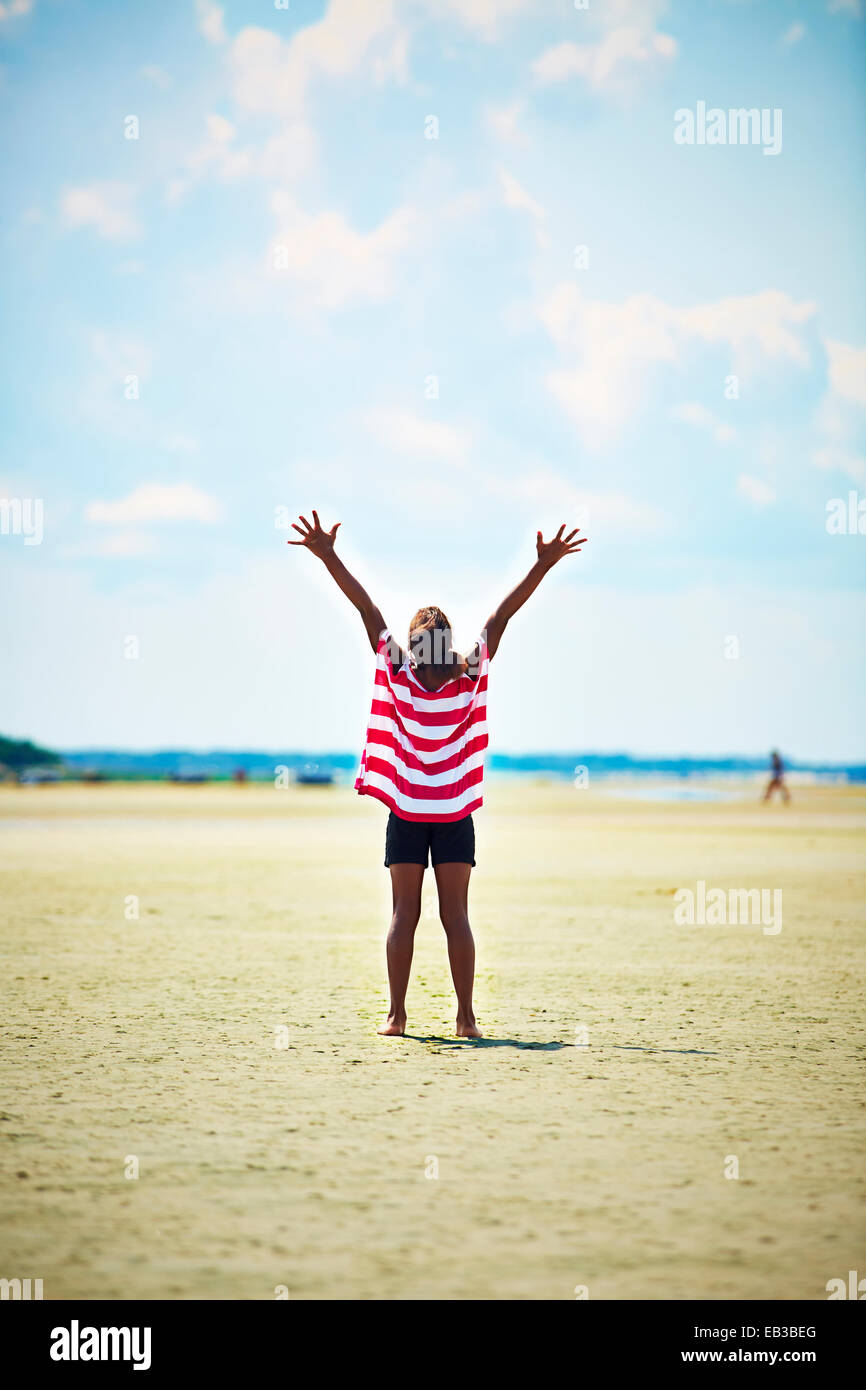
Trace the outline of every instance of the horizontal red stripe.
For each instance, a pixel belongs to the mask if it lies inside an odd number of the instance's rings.
[[[486,733],[478,735],[468,741],[464,747],[447,757],[433,762],[423,762],[414,753],[404,749],[392,732],[378,729],[368,729],[366,743],[368,749],[373,745],[390,749],[407,769],[427,774],[436,774],[449,771],[460,766],[475,753],[482,751],[488,746],[488,737]],[[414,746],[418,746],[420,741],[414,739]]]
[[[424,751],[438,751],[462,739],[473,724],[483,721],[486,717],[486,706],[474,707],[454,728],[450,734],[438,739],[425,737],[411,733],[407,730],[400,714],[393,703],[373,699],[371,713],[384,718],[390,718],[403,733],[410,744]]]
[[[445,814],[418,814],[404,811],[389,794],[376,788],[361,787],[356,784],[356,788],[361,795],[368,795],[378,800],[388,807],[398,818],[415,822],[445,823],[460,820],[471,814],[482,805],[484,799],[480,796],[459,811]]]
[[[373,704],[374,709],[377,703],[388,705],[392,703],[402,718],[432,728],[460,723],[478,702],[469,702],[456,709],[448,711],[433,709],[419,709],[413,703],[409,703],[400,698],[395,691],[390,690],[390,703],[387,696],[381,696],[378,691],[374,691]],[[383,713],[382,709],[376,712]]]
[[[456,779],[453,783],[437,786],[412,781],[402,776],[392,764],[380,758],[368,754],[365,765],[367,771],[375,772],[393,782],[397,790],[412,799],[443,801],[453,800],[469,787],[475,786],[483,780],[483,767],[479,767]]]

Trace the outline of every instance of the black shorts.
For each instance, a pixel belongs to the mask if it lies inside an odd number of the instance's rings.
[[[411,821],[399,818],[392,810],[387,821],[384,865],[408,863],[428,866],[428,852],[433,865],[456,862],[475,866],[475,832],[471,814],[459,820],[447,822]]]

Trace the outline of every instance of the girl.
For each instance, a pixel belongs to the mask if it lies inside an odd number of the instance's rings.
[[[302,515],[293,527],[303,539],[287,543],[305,546],[316,555],[360,614],[376,658],[375,685],[366,742],[355,787],[360,794],[375,797],[389,807],[384,861],[391,874],[393,913],[387,939],[390,1004],[387,1020],[377,1031],[386,1036],[401,1036],[406,1028],[405,998],[410,974],[415,932],[420,915],[422,882],[429,854],[436,880],[441,920],[446,933],[451,973],[457,997],[456,1036],[481,1038],[473,1010],[475,948],[468,917],[468,885],[476,847],[472,812],[482,805],[483,755],[487,745],[486,704],[488,669],[509,619],[523,606],[552,565],[584,544],[576,528],[566,536],[564,523],[549,543],[537,532],[537,560],[526,576],[495,610],[468,658],[453,651],[450,622],[435,606],[419,609],[409,627],[409,655],[397,645],[376,605],[334,552],[338,522],[327,532],[313,509],[313,526]]]

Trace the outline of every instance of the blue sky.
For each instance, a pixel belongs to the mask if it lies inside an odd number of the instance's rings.
[[[511,627],[494,664],[490,713],[495,748],[758,753],[775,744],[802,758],[864,758],[864,535],[827,533],[827,502],[866,495],[866,307],[864,303],[864,16],[858,0],[592,0],[585,10],[568,0],[295,0],[288,9],[253,1],[7,0],[0,7],[0,101],[4,130],[2,454],[0,498],[43,499],[43,543],[2,533],[0,730],[57,745],[354,748],[362,738],[372,665],[359,622],[310,555],[286,548],[281,508],[342,520],[341,548],[399,632],[419,603],[439,602],[465,642],[533,559],[535,532],[575,518],[591,538],[583,553],[558,568]],[[677,144],[674,112],[699,107],[781,112],[781,150],[766,155],[761,144]]]

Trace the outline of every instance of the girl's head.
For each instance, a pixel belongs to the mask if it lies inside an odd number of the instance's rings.
[[[454,662],[455,656],[452,650],[452,634],[451,625],[446,615],[436,606],[427,606],[418,610],[409,625],[409,647],[415,667],[428,667],[437,670],[443,670]]]

